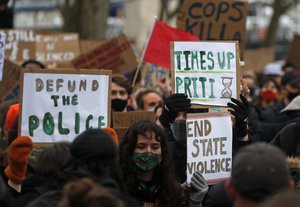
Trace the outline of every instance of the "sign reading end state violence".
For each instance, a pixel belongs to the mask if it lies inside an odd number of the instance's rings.
[[[173,93],[185,93],[191,99],[191,103],[194,104],[226,106],[231,97],[237,99],[238,89],[238,71],[237,42],[174,42],[172,46],[172,56],[171,54],[172,67]]]
[[[20,131],[21,135],[29,136],[37,143],[45,143],[61,141],[71,141],[80,133],[90,128],[102,128],[110,126],[110,91],[111,71],[99,70],[55,70],[31,71],[25,70],[22,74],[21,92],[22,96],[21,105],[21,127]]]
[[[200,171],[208,184],[212,184],[218,182],[223,179],[230,177],[232,162],[232,133],[231,118],[229,113],[218,113],[214,114],[188,114],[187,117],[187,165],[187,183],[191,182],[191,178],[194,172]]]

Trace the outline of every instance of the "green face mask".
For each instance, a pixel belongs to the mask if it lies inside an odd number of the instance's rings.
[[[148,172],[152,170],[161,162],[162,158],[161,154],[154,154],[150,152],[146,153],[135,153],[133,156],[133,161],[138,168],[143,171]]]

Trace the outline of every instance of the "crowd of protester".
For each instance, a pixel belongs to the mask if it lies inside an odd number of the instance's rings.
[[[187,185],[186,178],[187,147],[186,132],[186,113],[208,113],[208,108],[192,108],[190,99],[184,94],[161,93],[170,85],[157,84],[165,89],[158,87],[152,88],[132,87],[131,78],[118,73],[112,76],[111,93],[111,105],[112,111],[124,112],[135,111],[154,111],[157,119],[156,123],[149,121],[140,121],[131,125],[123,137],[119,137],[113,128],[97,129],[90,129],[77,136],[72,143],[60,142],[41,148],[35,148],[30,137],[18,136],[18,128],[19,102],[6,102],[1,105],[0,194],[0,206],[57,206],[61,207],[92,206],[201,206],[274,206],[288,199],[285,206],[295,206],[300,185],[300,144],[299,140],[300,124],[300,71],[291,65],[270,64],[265,67],[264,73],[260,76],[251,71],[244,71],[241,94],[239,100],[232,98],[227,107],[233,118],[233,160],[231,177],[214,185],[208,185],[200,172],[195,172],[192,177],[191,185]],[[40,62],[28,61],[21,67],[46,68]]]

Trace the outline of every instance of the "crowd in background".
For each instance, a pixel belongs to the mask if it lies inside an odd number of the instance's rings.
[[[61,142],[42,148],[34,148],[31,138],[24,136],[18,137],[19,102],[6,102],[1,105],[1,151],[0,155],[1,177],[0,206],[195,206],[273,206],[274,201],[288,199],[291,207],[300,199],[296,196],[300,183],[300,162],[298,157],[300,153],[299,135],[300,129],[299,121],[300,113],[300,72],[292,64],[277,62],[266,65],[261,77],[251,71],[244,71],[241,83],[242,91],[239,100],[232,98],[227,107],[233,118],[233,161],[231,178],[214,185],[208,185],[200,172],[194,172],[190,186],[186,182],[187,143],[186,128],[186,114],[208,112],[208,108],[192,109],[190,99],[184,94],[171,94],[170,77],[165,77],[152,88],[143,88],[139,74],[136,85],[132,87],[132,75],[113,74],[111,86],[111,112],[150,111],[155,112],[157,122],[141,121],[131,125],[123,137],[119,137],[113,128],[97,129],[90,129],[78,135],[72,143]],[[21,65],[25,67],[44,69],[43,64],[35,61],[28,61]]]

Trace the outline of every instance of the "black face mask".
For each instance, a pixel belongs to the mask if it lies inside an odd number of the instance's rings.
[[[175,140],[176,138],[176,141],[184,145],[186,145],[186,120],[175,120],[173,124],[172,122],[171,129],[172,130]]]
[[[127,105],[127,100],[117,99],[112,99],[111,102],[111,106],[114,111],[123,111]]]
[[[300,94],[298,93],[288,93],[287,96],[288,100],[291,101]]]

